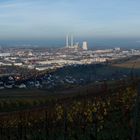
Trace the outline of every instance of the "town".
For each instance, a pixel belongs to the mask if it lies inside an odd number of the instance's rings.
[[[9,47],[2,48],[1,46],[0,53],[0,89],[23,88],[41,88],[52,89],[68,87],[77,85],[86,84],[90,82],[97,82],[105,80],[115,80],[120,79],[124,76],[126,78],[129,74],[129,72],[117,70],[113,70],[112,68],[108,69],[109,68],[102,65],[101,66],[98,64],[104,64],[111,61],[140,55],[140,50],[130,49],[125,49],[118,48],[98,50],[90,49],[88,48],[88,44],[85,40],[82,47],[79,46],[78,43],[74,44],[71,36],[71,42],[69,46],[69,39],[70,38],[66,37],[66,46],[61,48],[40,48],[32,47],[28,48],[16,47]],[[52,71],[56,71],[53,74]],[[101,70],[103,72],[97,72]],[[105,73],[105,69],[107,69],[106,71]]]
[[[63,67],[69,65],[76,65],[91,64],[95,64],[114,60],[132,56],[139,55],[140,55],[140,50],[132,49],[122,49],[118,47],[116,48],[105,49],[99,50],[89,49],[88,47],[88,43],[84,40],[82,47],[79,46],[79,42],[74,44],[72,35],[70,41],[70,46],[69,43],[69,38],[67,35],[66,40],[66,46],[61,48],[48,48],[30,47],[25,48],[21,47],[11,47],[13,48],[0,47],[0,66],[18,66],[24,68],[30,69],[34,69],[38,71],[42,71],[50,69],[55,69]]]

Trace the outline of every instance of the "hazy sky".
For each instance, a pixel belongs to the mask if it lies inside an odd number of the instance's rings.
[[[39,39],[60,38],[64,37],[68,33],[73,34],[78,37],[101,38],[140,38],[140,0],[0,0],[0,40],[5,40],[12,39],[16,40],[21,39],[25,40]]]

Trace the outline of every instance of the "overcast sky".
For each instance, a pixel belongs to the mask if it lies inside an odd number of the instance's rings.
[[[0,0],[0,40],[7,40],[12,39],[16,40],[21,39],[26,40],[38,39],[61,38],[68,34],[73,34],[78,37],[101,38],[140,38],[140,0]]]

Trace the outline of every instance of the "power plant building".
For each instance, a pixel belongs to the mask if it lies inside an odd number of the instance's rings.
[[[72,34],[69,39],[69,36],[67,34],[66,39],[66,48],[75,49],[77,50],[79,47],[79,43],[76,43],[75,45],[74,40]],[[84,41],[82,47],[83,50],[88,50],[88,45],[86,41]],[[69,43],[70,40],[70,45]]]
[[[84,41],[83,44],[82,49],[84,50],[88,50],[88,45],[86,41]]]

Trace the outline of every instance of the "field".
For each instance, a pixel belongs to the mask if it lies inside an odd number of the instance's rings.
[[[115,66],[123,68],[128,68],[133,69],[131,68],[139,69],[140,67],[140,59],[137,55],[137,57],[132,58],[128,60],[121,62],[117,64],[112,65]]]
[[[117,64],[113,66],[115,66],[125,68],[131,68],[135,67],[136,68],[140,68],[140,60],[138,61],[131,61],[121,64]]]
[[[94,139],[99,140],[117,140],[115,139],[123,140],[130,139],[133,137],[138,136],[140,129],[140,124],[135,125],[135,116],[137,119],[137,115],[135,115],[135,106],[137,94],[138,93],[136,84],[139,81],[135,81],[135,83],[130,83],[126,81],[117,81],[114,83],[104,83],[96,85],[91,84],[82,88],[82,87],[77,88],[67,92],[65,91],[61,92],[61,95],[59,92],[51,93],[44,91],[31,91],[25,92],[25,90],[15,91],[10,92],[8,91],[4,91],[1,94],[1,110],[3,110],[0,115],[0,139],[5,140],[16,140],[20,139],[31,140],[51,140],[55,139],[60,140],[64,139],[73,140],[90,140]],[[137,129],[137,133],[135,133],[134,129]]]
[[[51,91],[39,89],[18,89],[6,90],[1,90],[0,95],[0,102],[1,112],[7,112],[26,109],[31,108],[35,108],[39,106],[45,106],[50,103],[57,100],[64,100],[68,98],[72,98],[78,96],[89,94],[93,94],[96,95],[100,93],[103,89],[104,87],[104,83],[99,83],[101,84],[91,84],[83,86],[76,87],[65,90],[57,91]],[[16,102],[20,104],[16,106]],[[2,107],[3,105],[4,103],[4,107]]]

